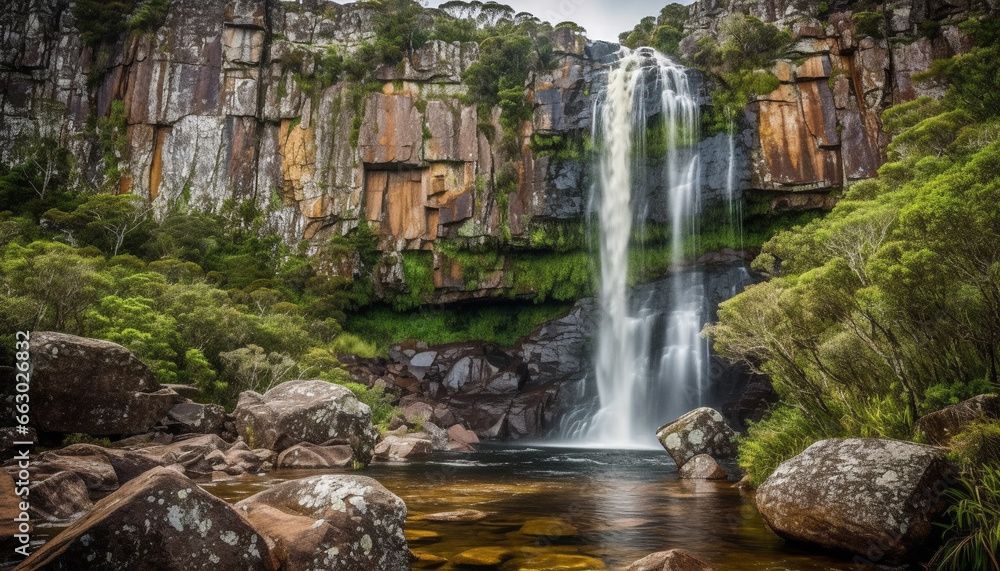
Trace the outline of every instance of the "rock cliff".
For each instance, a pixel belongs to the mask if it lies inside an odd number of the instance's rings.
[[[429,41],[397,65],[382,65],[365,85],[345,80],[330,71],[333,54],[349,56],[373,36],[372,8],[314,0],[163,1],[165,16],[153,26],[95,42],[84,33],[71,0],[10,0],[0,17],[0,160],[14,164],[25,141],[48,136],[72,150],[83,186],[110,188],[148,198],[161,215],[180,205],[217,210],[251,201],[263,212],[269,229],[292,242],[307,239],[321,260],[328,237],[347,233],[364,223],[378,235],[378,249],[386,253],[375,269],[333,259],[324,271],[349,275],[374,271],[378,291],[407,288],[402,252],[422,251],[433,274],[432,301],[530,293],[513,284],[511,263],[504,261],[472,277],[437,244],[445,239],[453,249],[489,243],[530,250],[553,224],[573,224],[581,239],[590,182],[584,153],[541,152],[535,144],[573,140],[585,149],[594,101],[617,46],[588,40],[568,27],[553,31],[553,66],[529,76],[525,91],[532,115],[506,144],[501,140],[500,107],[487,111],[471,102],[461,76],[480,57],[477,43]],[[699,38],[715,35],[726,15],[744,12],[793,31],[793,59],[778,61],[772,70],[781,86],[747,105],[747,128],[731,141],[722,134],[701,141],[702,186],[705,204],[723,199],[733,171],[737,190],[769,191],[774,210],[829,207],[829,191],[877,174],[886,144],[879,117],[886,106],[941,89],[912,81],[912,73],[926,69],[934,59],[968,50],[969,41],[955,25],[975,9],[996,10],[995,2],[972,6],[969,0],[893,0],[873,9],[879,21],[859,19],[859,1],[831,1],[823,13],[812,3],[787,0],[701,0],[692,5],[681,52],[693,50]]]

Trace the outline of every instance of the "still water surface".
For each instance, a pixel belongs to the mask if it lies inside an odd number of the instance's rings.
[[[408,508],[407,532],[433,532],[424,539],[410,541],[411,550],[446,559],[473,547],[495,546],[508,548],[516,554],[502,569],[510,571],[532,569],[594,569],[587,562],[601,561],[608,569],[618,569],[650,553],[682,547],[724,571],[751,570],[853,570],[863,568],[842,560],[790,547],[766,528],[751,498],[742,496],[730,483],[678,480],[672,460],[661,450],[615,451],[584,449],[483,446],[476,454],[438,453],[426,461],[372,465],[361,473],[376,479],[404,500]],[[264,476],[202,484],[209,492],[234,502],[282,481],[315,475],[317,471],[275,471]],[[538,537],[520,533],[526,521],[554,518],[579,530],[573,537]],[[423,515],[460,509],[476,509],[489,515],[477,524],[421,521]],[[445,571],[456,569],[450,563],[436,568]]]

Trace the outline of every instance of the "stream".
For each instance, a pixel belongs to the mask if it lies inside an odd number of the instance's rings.
[[[863,568],[850,562],[790,547],[766,528],[750,497],[745,497],[728,482],[678,480],[672,459],[662,450],[610,450],[482,445],[477,453],[436,453],[427,460],[372,465],[360,474],[374,478],[403,499],[408,507],[407,533],[421,532],[427,538],[409,541],[411,550],[449,559],[460,552],[476,547],[505,547],[517,554],[502,570],[551,569],[560,562],[579,564],[589,558],[600,559],[608,569],[618,569],[653,552],[683,547],[721,571],[754,570],[850,570]],[[210,492],[233,503],[279,482],[318,474],[316,470],[275,471],[265,475],[201,484]],[[519,532],[526,521],[555,517],[579,530],[575,537],[535,537]],[[477,524],[422,521],[423,515],[460,509],[477,509],[489,515]],[[437,569],[458,569],[447,563]]]

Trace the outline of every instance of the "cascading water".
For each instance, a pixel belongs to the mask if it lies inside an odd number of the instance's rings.
[[[697,137],[699,122],[699,105],[688,79],[687,70],[648,47],[633,51],[625,50],[608,75],[606,92],[595,106],[594,137],[600,147],[599,182],[592,191],[591,204],[599,222],[601,286],[599,299],[601,311],[596,356],[596,382],[601,408],[575,432],[577,436],[592,444],[621,447],[655,445],[655,427],[700,404],[708,367],[708,345],[699,335],[706,318],[703,277],[699,272],[680,271],[686,245],[694,236],[699,203]],[[630,250],[641,249],[647,214],[663,207],[650,201],[665,201],[669,219],[672,268],[669,301],[655,287],[644,295],[628,289]],[[665,152],[659,157],[649,157],[646,132],[657,133]],[[662,164],[663,171],[646,178],[650,164]],[[661,192],[649,192],[653,186]]]

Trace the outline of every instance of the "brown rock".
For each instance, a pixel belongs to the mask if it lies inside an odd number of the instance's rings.
[[[32,333],[31,344],[33,421],[40,430],[98,435],[131,434],[145,432],[167,413],[177,400],[177,394],[157,384],[151,371],[128,350],[114,343],[53,332]]]
[[[342,569],[346,571],[366,571],[376,569],[388,571],[401,571],[410,569],[409,551],[403,533],[407,509],[402,500],[369,477],[350,475],[323,475],[285,482],[237,503],[236,507],[255,527],[272,540],[283,571],[302,571],[314,569]]]
[[[176,404],[168,411],[167,416],[163,424],[167,427],[168,431],[174,434],[218,434],[225,420],[225,410],[222,406],[214,404],[203,404],[190,402]]]
[[[713,567],[695,557],[685,550],[675,549],[654,553],[636,561],[627,567],[624,571],[714,571]]]
[[[277,457],[277,469],[314,469],[337,468],[349,468],[353,466],[353,452],[349,445],[322,446],[310,443],[301,443],[285,450]]]
[[[506,548],[500,547],[478,547],[461,552],[452,558],[451,561],[454,565],[477,567],[483,568],[498,567],[506,561],[513,558],[515,556],[514,552]]]
[[[398,163],[417,165],[420,160],[419,151],[422,147],[423,135],[421,114],[414,104],[414,100],[406,95],[386,95],[376,93],[370,95],[366,102],[363,121],[358,143],[363,162],[373,164],[385,164]]]
[[[0,471],[0,547],[13,549],[19,545],[18,541],[13,537],[18,533],[18,523],[14,520],[21,513],[19,506],[23,500],[15,494],[16,488],[14,479],[4,471]]]
[[[342,386],[319,380],[298,380],[281,384],[262,395],[249,391],[242,393],[234,413],[239,434],[252,448],[267,448],[280,452],[298,443],[309,442],[316,444],[349,444],[352,448],[355,461],[367,466],[379,434],[372,423],[370,407],[359,402],[350,390]]]
[[[936,445],[947,446],[953,437],[969,425],[979,420],[1000,418],[1000,396],[984,394],[923,416],[915,424],[914,429],[925,434],[929,442]]]
[[[479,443],[479,439],[477,435],[459,424],[456,424],[447,429],[448,435],[452,440],[461,444],[470,445]]]
[[[520,528],[520,532],[525,535],[552,538],[558,538],[573,537],[579,534],[578,529],[562,520],[555,518],[541,518],[529,520]]]
[[[31,555],[19,568],[24,571],[47,570],[78,570],[99,558],[103,568],[126,570],[200,570],[239,569],[249,571],[271,571],[275,569],[267,543],[232,507],[204,491],[187,478],[167,468],[156,468],[127,484],[95,505],[93,509]]]
[[[956,479],[955,471],[946,458],[944,449],[908,442],[878,439],[833,439],[817,442],[795,457],[781,464],[756,492],[757,506],[766,523],[780,536],[789,540],[814,544],[823,548],[855,553],[871,561],[893,564],[909,559],[925,546],[933,531],[932,521],[946,508],[941,495]]]
[[[434,449],[433,443],[429,440],[408,436],[394,436],[390,435],[377,444],[374,450],[373,461],[404,461],[415,458],[427,456],[433,453]]]
[[[86,484],[77,474],[70,472],[59,472],[40,481],[32,483],[30,487],[30,503],[33,516],[47,521],[65,521],[81,515],[93,507]]]
[[[33,477],[39,479],[56,475],[62,472],[72,473],[81,479],[85,484],[88,490],[97,494],[118,490],[120,482],[113,466],[102,448],[93,445],[77,444],[58,450],[44,452],[37,457],[32,467]],[[10,465],[5,468],[10,471],[15,467]]]
[[[680,478],[689,479],[716,480],[723,480],[728,478],[728,472],[721,467],[712,457],[706,454],[700,454],[692,458],[677,470]]]
[[[463,509],[454,511],[442,512],[422,516],[418,518],[427,521],[454,522],[459,522],[474,523],[482,520],[488,517],[486,513],[478,510],[470,509]]]

